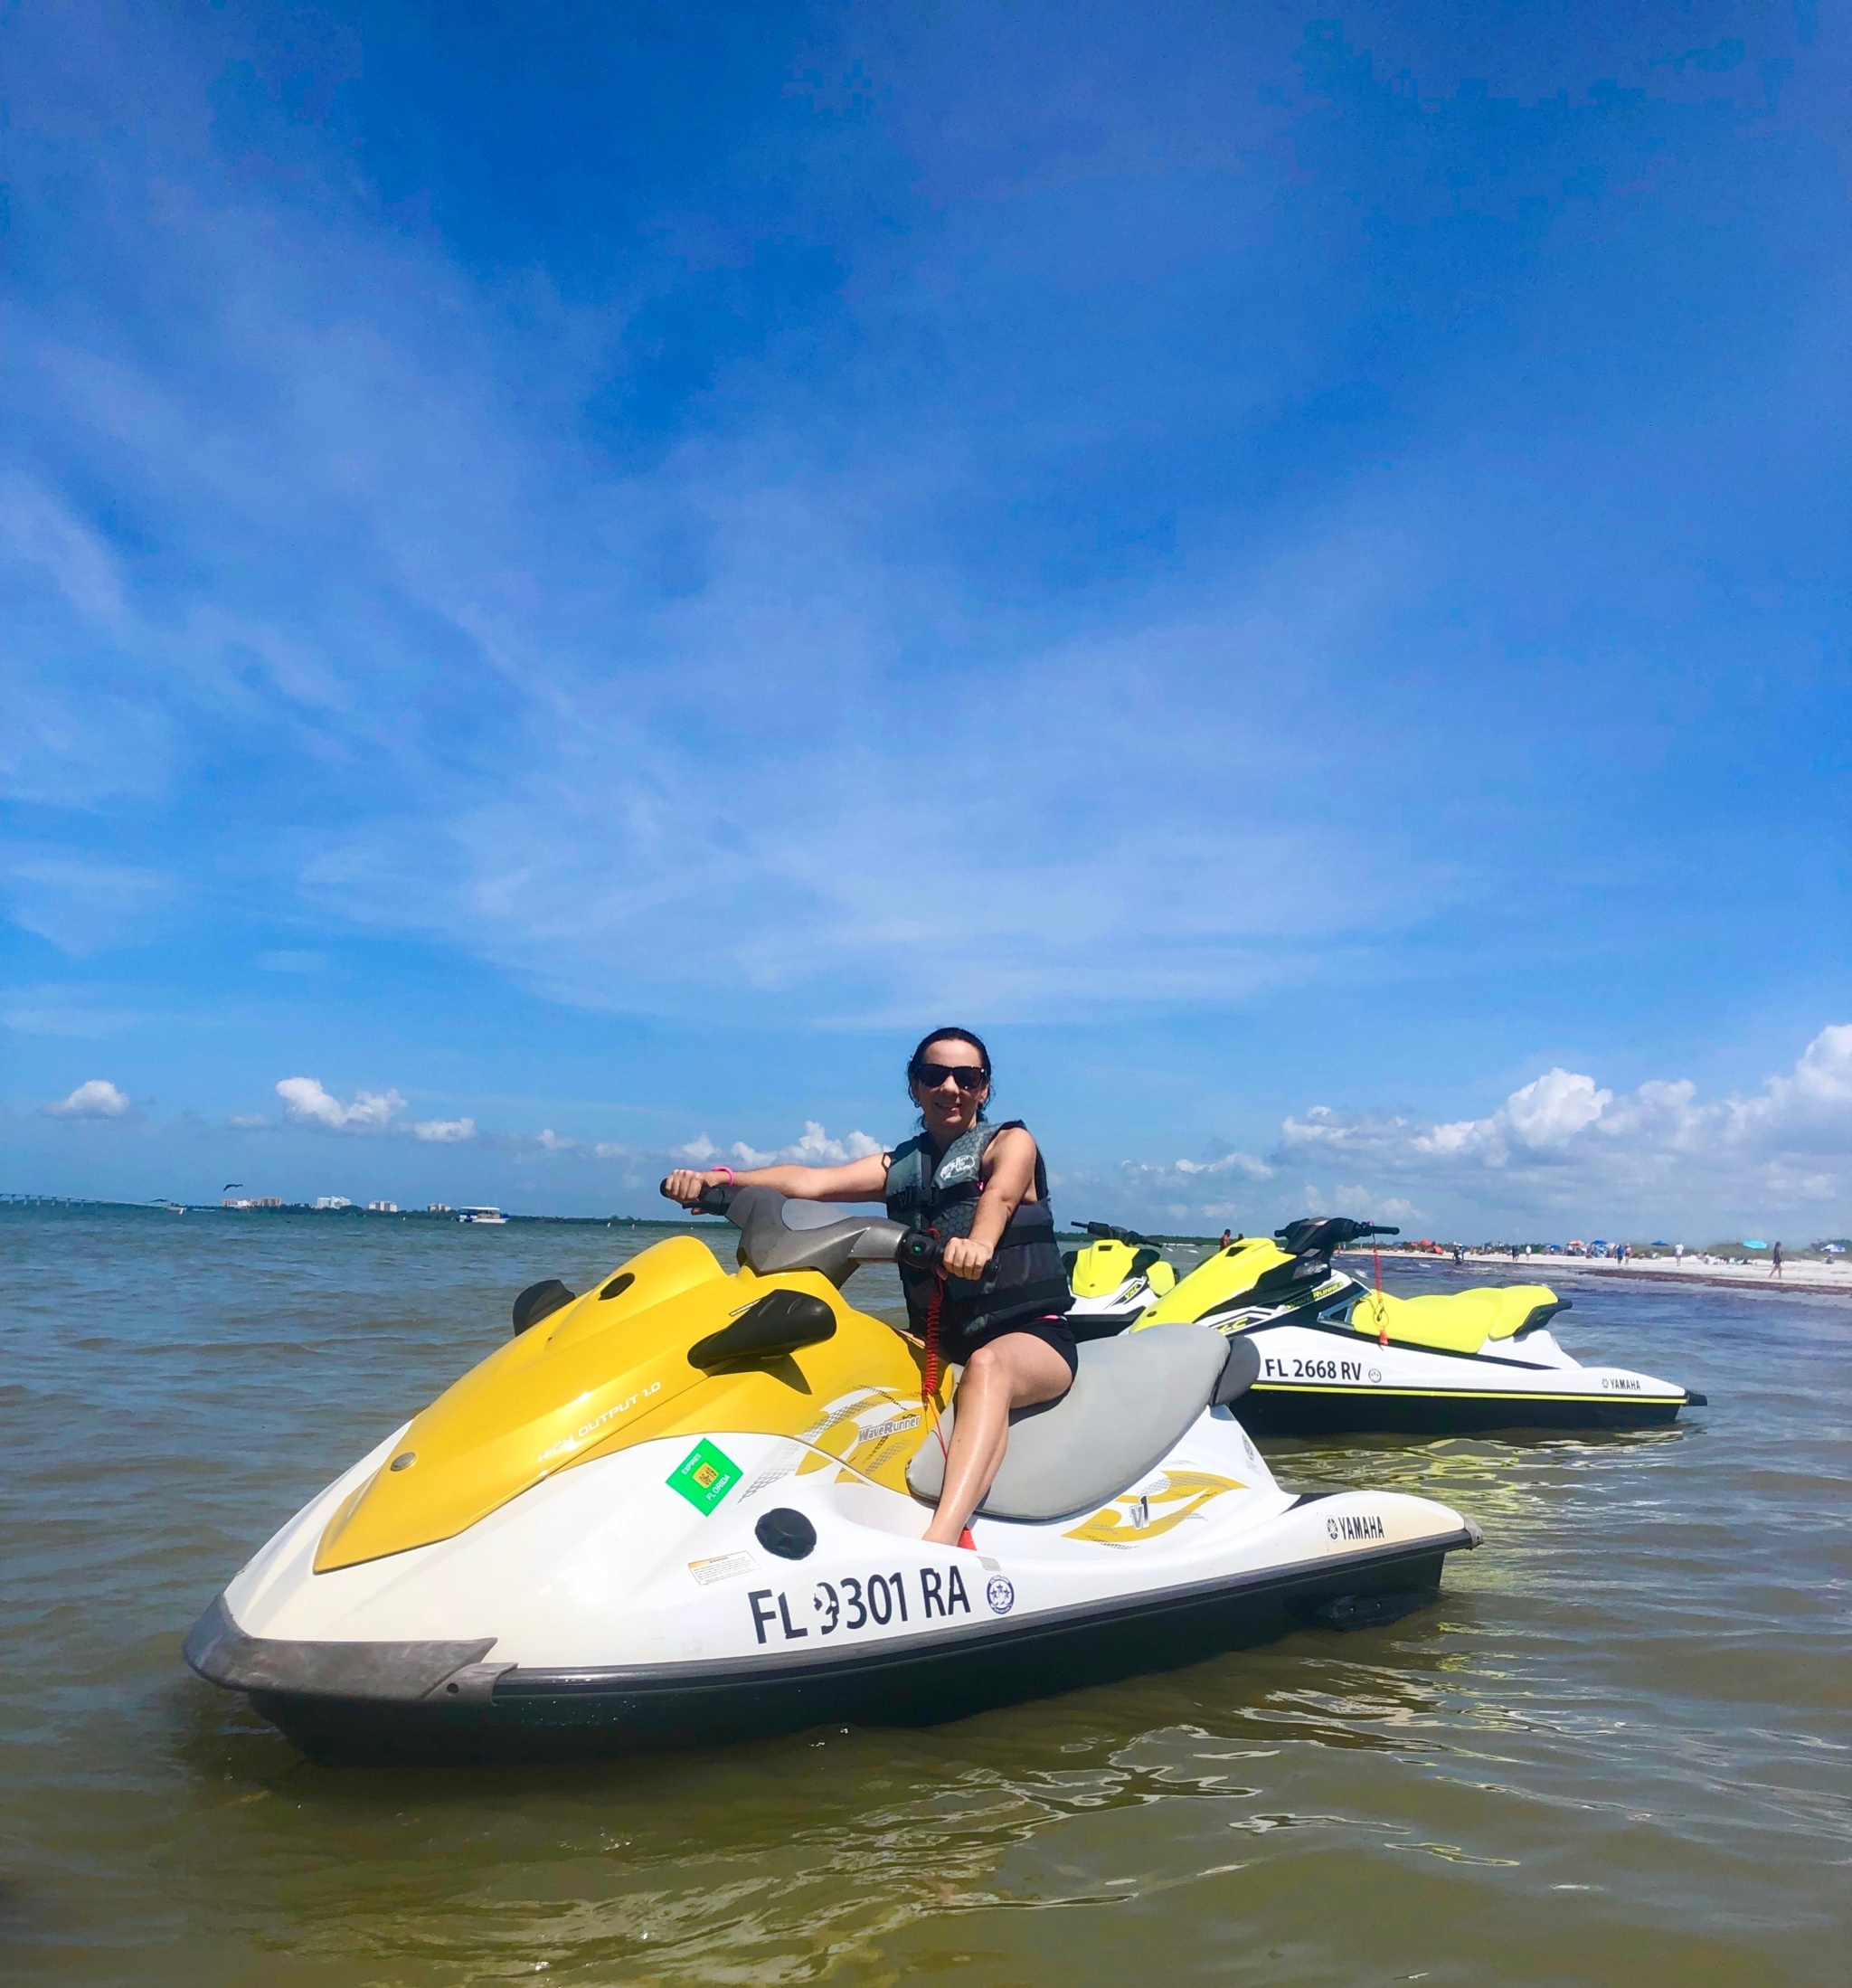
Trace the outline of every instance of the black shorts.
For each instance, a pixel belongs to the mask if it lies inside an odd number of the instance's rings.
[[[950,1337],[944,1353],[948,1360],[962,1366],[978,1348],[1013,1333],[1025,1333],[1043,1340],[1063,1358],[1069,1368],[1071,1387],[1078,1368],[1077,1344],[1065,1317],[1050,1314],[1037,1318],[986,1326],[972,1333],[960,1332]]]

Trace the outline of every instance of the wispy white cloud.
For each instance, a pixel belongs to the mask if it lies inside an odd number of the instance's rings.
[[[0,476],[0,562],[42,572],[82,620],[109,636],[121,637],[128,630],[128,619],[120,564],[103,539],[87,525],[61,498],[37,481],[15,470]]]
[[[110,1005],[111,994],[98,988],[56,984],[7,989],[0,997],[9,1004],[0,1009],[0,1026],[23,1035],[80,1038],[101,1037],[122,1033],[146,1018],[139,1012]]]
[[[80,1084],[64,1099],[46,1105],[44,1111],[52,1117],[73,1120],[118,1120],[134,1115],[135,1108],[132,1099],[111,1082],[101,1079],[91,1079]]]
[[[522,374],[498,305],[430,245],[232,186],[164,212],[162,241],[207,308],[196,334],[221,363],[184,376],[74,345],[62,327],[24,319],[21,332],[61,430],[104,448],[211,585],[175,580],[155,600],[66,499],[21,485],[14,538],[68,610],[127,653],[137,696],[199,749],[227,714],[269,743],[285,788],[299,765],[321,776],[291,797],[304,830],[221,867],[321,923],[437,940],[563,1001],[606,1010],[681,1012],[691,987],[865,1024],[911,1013],[921,986],[999,1019],[1216,1005],[1348,967],[1454,889],[1451,865],[1423,857],[1345,784],[1318,783],[1326,715],[1306,693],[1371,627],[1416,598],[1429,578],[1421,548],[1366,516],[1335,513],[1184,588],[1146,585],[1086,619],[1006,617],[949,587],[932,555],[901,550],[891,520],[959,507],[974,474],[969,439],[903,418],[859,440],[786,413],[685,443],[643,469],[604,462],[558,421],[609,379],[610,314],[546,299],[544,396]],[[939,838],[930,890],[903,882],[883,828],[935,747],[901,654],[925,646],[972,721],[957,756],[933,761],[934,809],[959,832]],[[262,584],[272,546],[339,542],[355,592]],[[689,586],[649,584],[669,525],[704,548]],[[80,735],[90,700],[64,685],[61,737]],[[240,420],[222,418],[226,379],[239,383]]]
[[[0,887],[10,916],[21,926],[47,939],[71,958],[84,958],[156,933],[184,894],[184,883],[172,874],[137,864],[99,857],[72,847],[16,843],[0,852]]]

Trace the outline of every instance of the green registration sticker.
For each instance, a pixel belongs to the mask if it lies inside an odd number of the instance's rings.
[[[705,1515],[711,1514],[742,1475],[740,1468],[712,1442],[703,1439],[667,1478],[666,1483]]]

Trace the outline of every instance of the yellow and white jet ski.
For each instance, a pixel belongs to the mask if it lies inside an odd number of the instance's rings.
[[[878,1216],[852,1216],[755,1188],[710,1188],[703,1202],[740,1229],[736,1274],[692,1235],[659,1241],[583,1295],[550,1282],[517,1300],[515,1337],[384,1439],[287,1523],[215,1599],[186,1639],[185,1658],[203,1678],[236,1690],[309,1752],[551,1751],[701,1741],[835,1720],[925,1722],[1078,1683],[1177,1664],[1306,1624],[1383,1620],[1434,1594],[1446,1554],[1479,1539],[1468,1519],[1431,1500],[1383,1491],[1295,1495],[1278,1487],[1230,1407],[1256,1371],[1250,1348],[1192,1323],[1085,1345],[1074,1387],[1058,1404],[1018,1417],[1003,1469],[973,1524],[976,1551],[922,1542],[942,1471],[950,1377],[922,1399],[923,1349],[894,1328],[848,1306],[839,1289],[858,1264],[900,1258],[931,1269],[938,1244]]]
[[[1073,1300],[1067,1320],[1077,1341],[1106,1337],[1129,1329],[1176,1285],[1176,1273],[1156,1243],[1134,1231],[1090,1221],[1082,1226],[1091,1242],[1063,1255]]]
[[[1209,1326],[1253,1346],[1259,1368],[1242,1405],[1242,1421],[1256,1433],[1307,1434],[1375,1431],[1459,1434],[1518,1427],[1636,1427],[1672,1423],[1684,1406],[1706,1405],[1705,1396],[1641,1373],[1610,1366],[1583,1367],[1559,1345],[1548,1326],[1570,1304],[1545,1285],[1506,1285],[1406,1299],[1372,1288],[1331,1263],[1335,1248],[1394,1230],[1340,1217],[1309,1217],[1278,1231],[1273,1240],[1248,1237],[1218,1251],[1143,1311],[1131,1330],[1143,1331],[1186,1322]]]

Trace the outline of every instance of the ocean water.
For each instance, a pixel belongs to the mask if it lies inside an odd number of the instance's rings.
[[[1674,1430],[1630,1436],[1270,1443],[1275,1472],[1296,1488],[1365,1482],[1435,1493],[1480,1521],[1485,1548],[1452,1559],[1440,1605],[1384,1629],[1302,1632],[1264,1650],[920,1731],[828,1729],[727,1750],[562,1768],[360,1770],[313,1766],[232,1697],[191,1678],[178,1651],[193,1618],[242,1561],[311,1492],[504,1337],[513,1292],[549,1273],[580,1288],[650,1238],[649,1231],[107,1210],[0,1209],[6,1298],[0,1312],[0,1977],[77,1983],[886,1983],[955,1972],[961,1983],[1845,1983],[1852,1856],[1852,1302],[1785,1293],[1578,1289],[1564,1343],[1706,1389],[1713,1404]],[[1395,1288],[1450,1288],[1454,1272],[1394,1266]],[[865,1273],[858,1301],[892,1312],[894,1286]]]

